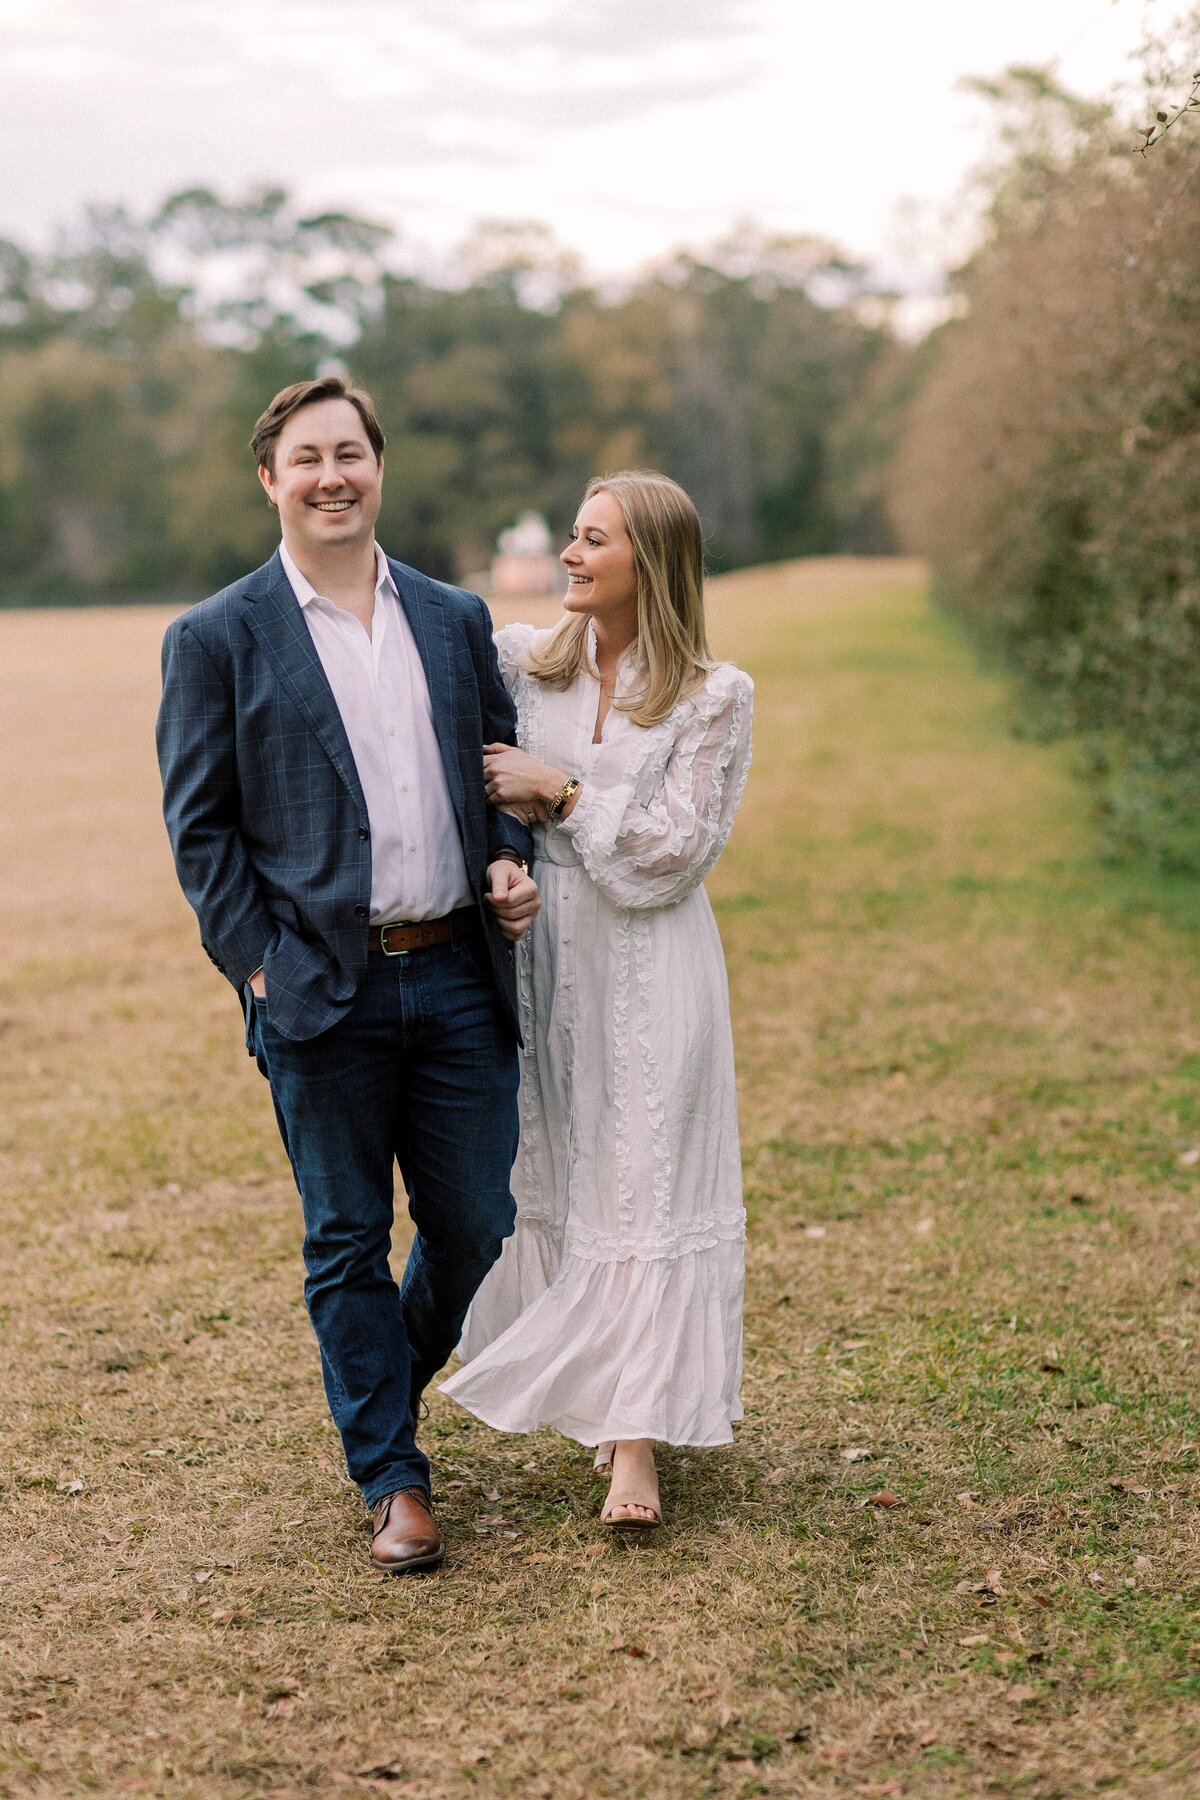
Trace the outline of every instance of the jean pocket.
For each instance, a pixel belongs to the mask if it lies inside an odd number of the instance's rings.
[[[471,931],[455,939],[454,948],[456,956],[464,958],[479,979],[486,981],[490,984],[495,980],[487,944],[481,931]]]

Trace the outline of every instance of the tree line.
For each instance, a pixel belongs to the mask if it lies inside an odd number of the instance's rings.
[[[254,417],[277,388],[336,364],[375,393],[389,438],[382,536],[398,555],[452,580],[487,564],[498,531],[531,506],[563,530],[589,475],[623,465],[664,468],[693,492],[706,523],[714,568],[829,551],[882,551],[892,544],[882,492],[889,425],[908,361],[879,312],[863,305],[864,275],[827,243],[741,231],[708,256],[679,255],[611,295],[592,284],[540,227],[488,226],[465,247],[453,279],[397,270],[388,231],[346,213],[301,216],[282,189],[233,200],[197,188],[172,196],[150,216],[92,207],[50,253],[0,241],[0,603],[192,595],[211,591],[269,555],[276,533],[245,448]]]
[[[1105,840],[1114,853],[1148,854],[1166,868],[1200,870],[1200,139],[1186,105],[1200,30],[1199,12],[1185,23],[1186,59],[1173,112],[1166,75],[1154,75],[1159,119],[1180,124],[1168,137],[1107,104],[1086,103],[1062,91],[1043,71],[1017,69],[992,87],[1008,148],[995,173],[985,241],[957,277],[961,313],[921,349],[921,372],[890,481],[894,516],[906,542],[931,556],[938,594],[1019,674],[1027,730],[1076,738],[1081,771],[1093,783]]]

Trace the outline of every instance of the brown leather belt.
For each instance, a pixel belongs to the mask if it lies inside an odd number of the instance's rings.
[[[452,941],[480,923],[475,906],[467,906],[437,919],[415,922],[401,922],[369,927],[368,948],[388,956],[394,956]]]

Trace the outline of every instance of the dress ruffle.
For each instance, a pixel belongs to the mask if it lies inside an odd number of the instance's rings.
[[[596,1261],[567,1252],[548,1288],[545,1257],[554,1253],[551,1239],[531,1222],[506,1247],[507,1276],[517,1290],[502,1297],[520,1313],[512,1325],[441,1386],[441,1390],[497,1430],[522,1434],[548,1425],[590,1447],[612,1439],[648,1438],[677,1445],[714,1446],[732,1441],[731,1422],[740,1419],[742,1244],[739,1236],[680,1257]],[[541,1289],[537,1298],[522,1305],[522,1284]],[[476,1328],[486,1338],[486,1318]]]

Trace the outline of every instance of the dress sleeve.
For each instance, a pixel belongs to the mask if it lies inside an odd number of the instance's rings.
[[[524,659],[532,641],[537,633],[537,627],[524,623],[513,623],[500,628],[493,635],[502,676],[510,695],[514,690],[523,668]]]
[[[729,836],[750,765],[753,683],[742,671],[725,666],[710,676],[706,687],[685,712],[660,776],[647,794],[636,775],[606,788],[586,781],[569,815],[556,827],[571,838],[591,879],[617,906],[646,910],[676,903],[696,888],[714,865]]]

